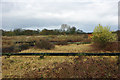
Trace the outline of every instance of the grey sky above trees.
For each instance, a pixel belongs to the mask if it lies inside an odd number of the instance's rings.
[[[61,25],[63,24],[67,24],[71,26],[75,26],[75,27],[84,31],[89,32],[93,31],[94,28],[99,24],[106,26],[106,25],[111,26],[111,30],[117,30],[118,28],[118,1],[120,0],[2,0],[2,2],[0,2],[0,9],[2,6],[2,10],[0,10],[0,17],[2,20],[0,19],[0,22],[2,22],[2,29],[9,30],[17,28],[30,29],[40,29],[40,30],[45,28],[50,29],[60,29]]]

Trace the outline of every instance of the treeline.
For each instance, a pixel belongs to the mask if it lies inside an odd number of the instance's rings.
[[[66,28],[66,24],[62,24],[64,25],[61,25],[61,29],[47,30],[49,29],[38,30],[40,29],[34,30],[29,30],[21,29],[9,30],[11,31],[0,30],[2,31],[2,35],[5,36],[13,36],[26,35],[30,35],[28,36],[35,35],[55,35],[68,34],[79,34],[86,33],[79,29],[76,29],[76,27],[69,27],[67,26]]]
[[[2,36],[13,36],[26,35],[32,35],[39,34],[39,32],[35,30],[30,30],[18,29],[14,29],[16,30],[12,30],[8,31],[2,30]]]

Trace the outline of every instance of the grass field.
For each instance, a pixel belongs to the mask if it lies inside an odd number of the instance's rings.
[[[115,78],[118,76],[118,70],[117,61],[118,57],[116,56],[79,56],[81,57],[75,56],[46,56],[43,58],[42,59],[38,56],[12,56],[9,58],[6,57],[8,56],[2,56],[2,77],[5,78],[42,78],[40,77],[47,78],[81,78]]]

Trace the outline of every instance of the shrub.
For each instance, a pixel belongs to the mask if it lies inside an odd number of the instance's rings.
[[[118,51],[119,47],[119,43],[117,42],[108,42],[105,48],[105,50],[110,51],[114,51],[114,50]]]
[[[108,42],[112,42],[116,40],[116,35],[114,34],[110,31],[110,27],[109,26],[105,27],[104,27],[99,24],[99,26],[95,27],[94,31],[92,35],[93,35],[92,38],[92,40],[96,46],[97,47],[101,48],[105,48]]]
[[[14,46],[5,46],[7,47],[2,47],[2,53],[13,53],[14,51]]]
[[[68,42],[66,41],[60,41],[55,43],[57,45],[68,45]]]
[[[8,41],[6,37],[6,39],[2,41],[2,53],[13,53],[14,52],[16,47],[14,43],[15,42],[11,40],[10,41],[8,37]]]
[[[26,43],[22,44],[14,44],[14,48],[13,52],[16,52],[14,53],[19,52],[21,52],[19,51],[25,50],[30,48],[30,45]]]
[[[18,47],[22,50],[24,50],[29,48],[31,46],[28,44],[22,44]]]
[[[17,46],[15,46],[14,49],[13,53],[14,51],[16,53],[21,51],[21,49]]]
[[[53,44],[46,40],[40,39],[42,40],[37,40],[35,43],[35,47],[37,48],[44,49],[48,49],[49,50],[55,48],[55,46]]]

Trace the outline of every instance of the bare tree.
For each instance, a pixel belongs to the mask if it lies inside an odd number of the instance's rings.
[[[66,24],[62,24],[61,27],[61,31],[64,31],[62,32],[69,30],[70,28],[70,26]]]

